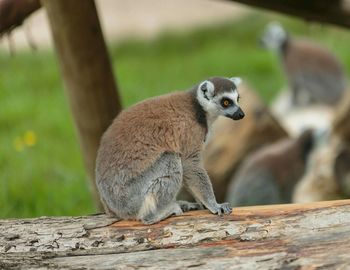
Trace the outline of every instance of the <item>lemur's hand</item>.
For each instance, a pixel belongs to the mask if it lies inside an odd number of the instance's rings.
[[[230,207],[229,203],[225,202],[227,203],[217,204],[216,207],[211,207],[209,210],[214,214],[222,215],[223,214],[230,214],[232,212],[232,208]]]

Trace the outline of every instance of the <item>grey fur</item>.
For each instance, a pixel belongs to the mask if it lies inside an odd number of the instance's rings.
[[[281,192],[278,188],[275,181],[275,177],[265,170],[252,170],[245,175],[245,177],[237,177],[237,179],[230,188],[227,196],[227,200],[234,206],[249,206],[256,205],[269,204],[290,203],[290,200],[283,201],[281,197]]]
[[[227,214],[231,212],[231,208],[228,203],[218,204],[216,201],[211,182],[209,177],[207,173],[201,164],[200,157],[199,155],[195,155],[192,159],[188,159],[184,164],[183,168],[184,174],[183,176],[184,186],[193,196],[196,200],[203,203],[205,207],[209,209],[212,213],[219,214]]]
[[[346,88],[346,81],[345,79],[330,73],[325,73],[320,76],[311,72],[307,71],[303,71],[295,74],[289,77],[293,95],[293,104],[305,105],[317,103],[318,104],[326,103],[333,104],[337,103],[342,96],[344,91]]]
[[[99,191],[109,208],[115,215],[126,219],[138,217],[145,223],[149,224],[157,222],[173,214],[182,214],[180,206],[176,202],[176,196],[182,185],[182,179],[183,173],[180,155],[173,153],[164,153],[155,163],[142,174],[134,178],[127,181],[123,181],[123,177],[119,175],[114,176],[115,181],[110,182],[106,181],[104,185],[98,185]],[[155,206],[149,205],[149,209],[141,209],[147,199],[149,204],[154,199]],[[121,181],[125,183],[122,186],[120,183]]]

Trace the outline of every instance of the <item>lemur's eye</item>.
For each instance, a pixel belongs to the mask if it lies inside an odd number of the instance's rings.
[[[221,101],[221,103],[222,107],[226,108],[232,105],[233,103],[233,101],[232,100],[227,98],[223,98]]]

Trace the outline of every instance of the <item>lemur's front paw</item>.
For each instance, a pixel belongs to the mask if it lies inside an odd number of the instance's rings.
[[[214,208],[209,210],[214,214],[218,214],[219,215],[226,214],[230,214],[232,212],[232,208],[230,207],[229,203],[224,203],[220,204],[216,204],[218,205]]]

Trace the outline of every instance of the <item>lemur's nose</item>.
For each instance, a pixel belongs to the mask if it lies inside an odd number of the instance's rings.
[[[235,116],[236,120],[240,120],[240,119],[244,118],[245,115],[241,108],[239,108],[235,114]]]
[[[240,112],[239,110],[238,115],[239,119],[245,118],[244,117],[245,115],[243,111],[240,109]]]
[[[245,115],[241,108],[240,108],[232,115],[228,117],[232,118],[234,120],[239,120],[243,118],[244,118]]]

